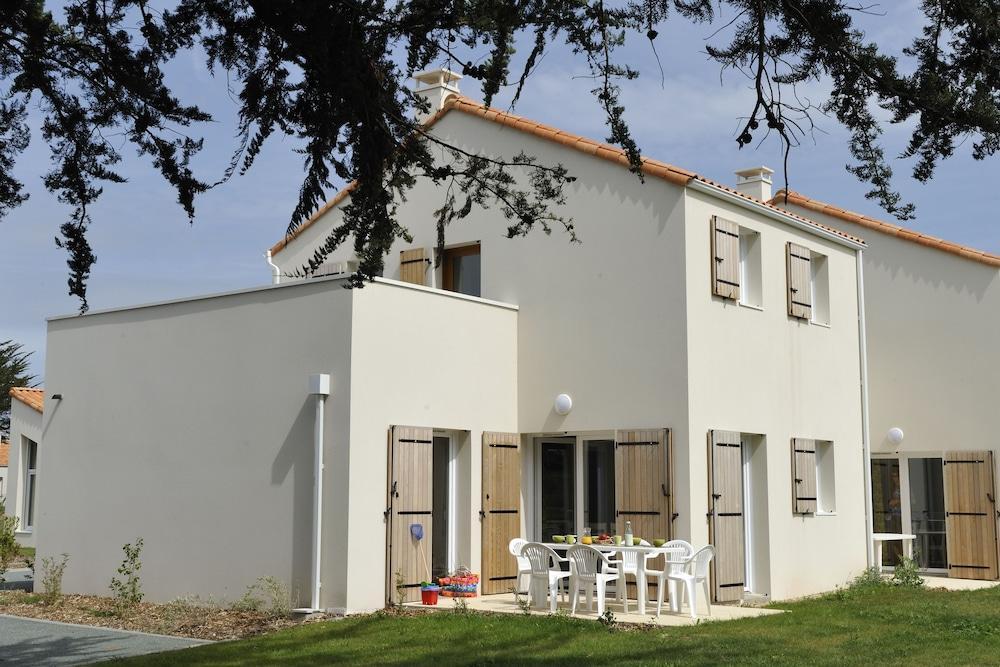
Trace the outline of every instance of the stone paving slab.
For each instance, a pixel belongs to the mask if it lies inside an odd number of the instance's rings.
[[[186,648],[211,642],[201,640],[158,635],[4,615],[0,615],[0,667],[27,665],[49,666],[86,665],[111,659]]]

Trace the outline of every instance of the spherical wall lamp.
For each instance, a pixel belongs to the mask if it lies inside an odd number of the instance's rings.
[[[887,433],[887,438],[891,444],[898,447],[902,443],[904,439],[904,434],[903,430],[898,427],[891,427]]]
[[[562,393],[555,398],[554,407],[555,412],[560,415],[567,415],[572,410],[573,404],[572,398],[568,394]]]

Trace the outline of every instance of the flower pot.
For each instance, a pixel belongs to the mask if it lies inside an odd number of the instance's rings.
[[[440,587],[435,586],[433,587],[425,588],[421,589],[421,597],[423,605],[437,605]]]

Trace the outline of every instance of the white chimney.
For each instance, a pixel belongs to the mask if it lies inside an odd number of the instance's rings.
[[[762,201],[767,202],[772,198],[772,176],[775,171],[766,166],[760,166],[741,170],[735,172],[737,177],[735,189],[741,193]]]
[[[417,111],[417,121],[423,122],[443,108],[450,95],[461,94],[457,83],[463,76],[449,69],[438,69],[419,72],[414,75],[416,82],[415,93],[430,102],[430,110],[426,113]]]

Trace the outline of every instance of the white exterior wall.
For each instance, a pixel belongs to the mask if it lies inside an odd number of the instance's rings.
[[[768,439],[772,596],[789,597],[830,589],[865,567],[864,493],[861,433],[860,367],[854,251],[710,197],[648,177],[644,185],[624,168],[534,136],[454,111],[435,124],[434,131],[465,148],[502,156],[521,149],[545,164],[564,163],[578,180],[567,187],[568,201],[560,213],[572,218],[582,243],[573,245],[557,227],[549,237],[537,230],[527,239],[505,239],[507,223],[497,211],[478,211],[447,229],[447,246],[481,240],[482,296],[518,305],[518,431],[522,433],[606,431],[617,428],[670,426],[674,438],[676,501],[675,534],[707,542],[706,431],[713,427],[763,433]],[[708,220],[716,212],[761,231],[766,252],[765,312],[723,306],[710,298]],[[788,319],[785,308],[784,242],[797,241],[830,256],[834,327],[801,327]],[[818,437],[836,442],[837,516],[798,518],[791,513],[790,437]],[[387,258],[385,276],[399,278],[399,251],[411,247],[435,247],[434,209],[441,205],[442,191],[421,182],[400,206],[399,218],[408,224],[414,243],[397,243]],[[714,345],[737,341],[768,352],[747,354],[733,376],[741,381],[722,398],[715,391]],[[298,268],[341,216],[335,208],[273,258],[286,272]],[[551,409],[555,395],[565,392],[574,398],[573,412],[562,418]],[[329,259],[338,262],[352,257],[349,244]],[[439,284],[440,271],[428,273],[429,284]]]
[[[506,239],[507,221],[497,209],[480,210],[448,227],[446,241],[449,246],[481,241],[482,297],[518,305],[518,432],[526,433],[665,427],[673,429],[675,441],[686,442],[687,394],[686,390],[683,189],[651,177],[643,184],[625,168],[525,133],[458,112],[450,112],[433,127],[440,136],[466,148],[509,157],[522,149],[545,164],[565,163],[577,180],[567,187],[567,205],[559,212],[573,219],[581,243],[575,244],[557,227],[549,237],[537,228],[526,238]],[[433,248],[437,239],[433,213],[441,204],[443,192],[426,181],[418,184],[399,207],[399,219],[407,223],[415,242],[397,244],[387,258],[384,276],[399,279],[399,251],[411,247]],[[297,269],[342,215],[335,208],[273,258],[285,273]],[[575,405],[570,415],[558,416],[551,405],[559,392],[571,394]],[[683,492],[674,528],[686,535],[691,516]],[[678,470],[686,468],[687,449],[675,447]],[[352,253],[349,241],[330,261],[348,260]],[[675,475],[679,488],[687,484],[687,475]],[[429,277],[439,282],[440,272]]]
[[[950,450],[994,450],[1000,460],[1000,409],[1000,269],[866,228],[827,215],[789,206],[793,210],[800,210],[824,224],[853,233],[863,231],[870,247],[864,254],[872,449],[874,455],[896,452],[932,454]],[[887,439],[887,431],[894,426],[902,429],[906,437],[898,450]]]
[[[690,189],[687,199],[687,260],[688,346],[692,514],[700,519],[693,522],[692,537],[697,545],[708,542],[708,497],[707,432],[717,429],[765,435],[768,532],[766,552],[759,554],[769,562],[770,595],[777,600],[833,589],[866,568],[864,473],[856,262],[854,250],[746,211]],[[760,233],[763,309],[754,309],[711,295],[711,215],[718,215]],[[835,450],[836,515],[793,515],[790,442],[795,437],[833,441]],[[831,311],[830,327],[800,321],[787,315],[785,245],[790,240],[828,257]]]
[[[17,399],[13,399],[11,413],[10,446],[6,481],[4,485],[6,489],[6,507],[8,512],[13,512],[19,521],[16,537],[18,543],[27,547],[36,547],[40,521],[38,512],[38,500],[39,490],[44,483],[41,462],[42,414]],[[25,529],[25,514],[26,510],[25,485],[26,470],[23,456],[25,438],[38,443],[38,460],[36,460],[36,478],[34,527],[30,530]]]
[[[347,458],[352,294],[335,281],[317,282],[50,321],[46,357],[47,404],[44,442],[39,448],[38,522],[41,527],[38,555],[70,554],[64,581],[66,591],[103,594],[122,559],[122,545],[143,536],[141,582],[149,600],[162,601],[188,594],[235,600],[260,576],[273,576],[287,584],[297,600],[309,602],[312,522],[314,398],[307,393],[310,374],[330,373],[333,387],[326,406],[326,471],[324,496],[330,508],[348,504]],[[342,605],[346,594],[345,552],[346,514],[324,513],[324,599],[330,606]],[[53,403],[51,393],[62,393],[63,400]]]
[[[383,513],[387,505],[388,429],[390,425],[432,427],[460,432],[456,492],[456,561],[480,572],[481,446],[483,431],[517,431],[517,308],[411,286],[376,283],[363,288],[355,301],[353,317],[350,483],[350,504],[343,508],[349,518],[351,540],[348,546],[348,612],[383,608],[386,598],[386,525]]]

